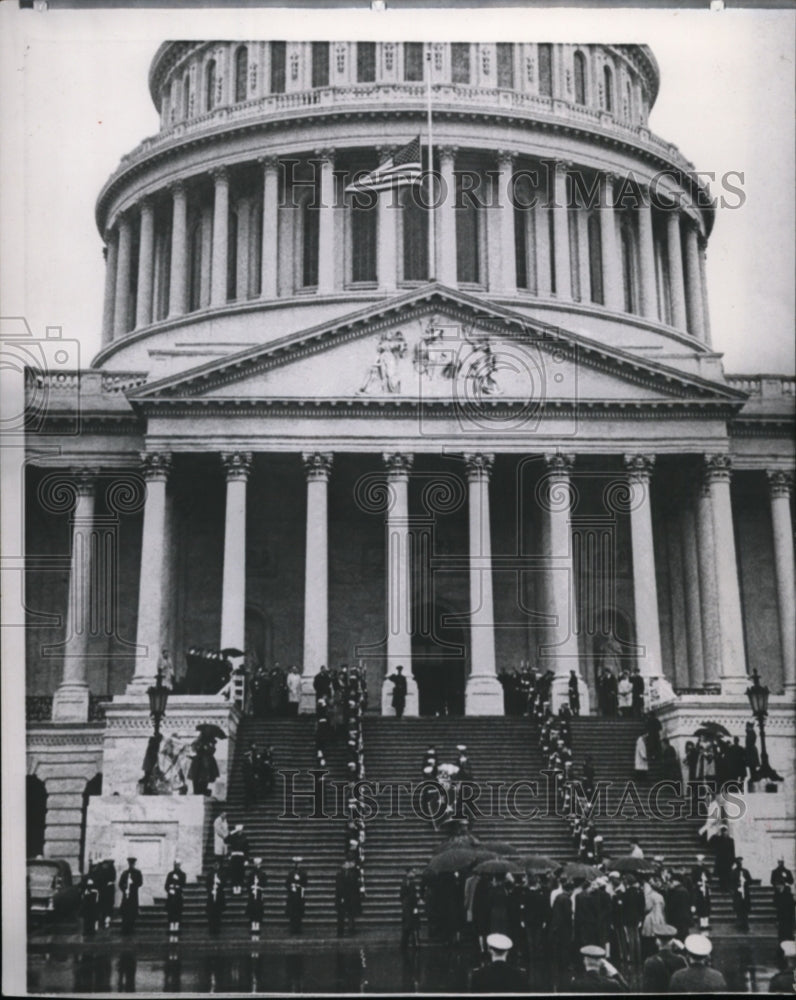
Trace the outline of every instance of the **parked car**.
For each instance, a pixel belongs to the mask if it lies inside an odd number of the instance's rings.
[[[27,860],[27,887],[28,909],[30,916],[57,919],[62,919],[74,915],[79,905],[80,895],[79,884],[73,881],[71,868],[68,862],[62,859],[49,859],[37,858]]]

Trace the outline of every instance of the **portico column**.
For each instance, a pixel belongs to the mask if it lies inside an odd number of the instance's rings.
[[[647,319],[658,320],[658,302],[656,281],[652,208],[649,189],[641,188],[638,209],[639,259],[641,302],[641,313]]]
[[[465,715],[504,715],[503,689],[496,674],[489,486],[489,480],[494,461],[494,454],[472,453],[464,456],[468,485],[470,594],[470,633],[471,667],[465,694]]]
[[[149,325],[152,321],[154,258],[154,208],[151,200],[145,200],[141,207],[136,309],[135,328]]]
[[[106,233],[104,253],[105,263],[105,278],[103,311],[102,342],[103,346],[111,342],[114,335],[114,319],[116,288],[118,248],[118,234],[111,230]]]
[[[169,303],[169,317],[183,315],[187,309],[187,192],[184,184],[178,183],[173,186],[172,233],[170,268]]]
[[[684,285],[682,253],[680,231],[680,211],[675,207],[666,209],[667,227],[667,245],[672,314],[672,326],[680,330],[686,330],[685,289]]]
[[[562,704],[568,704],[568,694],[570,671],[575,670],[578,681],[581,714],[589,714],[589,691],[580,674],[572,540],[570,517],[576,494],[569,478],[575,461],[575,455],[557,453],[545,455],[545,461],[548,471],[541,481],[538,496],[546,523],[545,537],[548,543],[546,580],[547,608],[555,620],[549,631],[549,642],[542,652],[542,669],[553,669],[554,675],[551,691],[551,710],[556,713]]]
[[[138,648],[134,677],[128,687],[128,693],[145,694],[147,688],[155,679],[162,640],[162,622],[165,611],[166,519],[166,499],[167,483],[172,463],[171,453],[142,453],[142,475],[146,482],[146,497],[143,520],[136,641]]]
[[[705,469],[709,484],[712,503],[715,553],[720,652],[720,670],[722,694],[744,694],[748,680],[745,655],[743,626],[730,491],[731,459],[728,454],[705,455]]]
[[[623,311],[624,307],[623,280],[617,234],[617,226],[615,209],[614,174],[603,174],[600,179],[601,191],[600,213],[599,211],[604,304],[607,308],[617,311]]]
[[[515,211],[511,200],[513,171],[515,154],[501,149],[498,153],[498,210],[500,214],[500,264],[499,287],[504,294],[515,295],[517,291],[516,271]]]
[[[52,719],[58,722],[84,722],[88,721],[89,689],[86,679],[86,660],[90,630],[90,613],[92,592],[91,579],[91,545],[94,522],[96,471],[76,470],[68,486],[74,493],[74,505],[71,521],[72,536],[68,602],[66,620],[66,638],[64,646],[64,661],[62,681],[53,698]]]
[[[226,169],[220,168],[213,172],[214,186],[214,197],[212,239],[211,292],[210,306],[219,306],[225,304],[227,300],[228,255],[229,195],[229,179]],[[271,247],[270,252],[275,255],[275,247]]]
[[[130,294],[131,242],[131,229],[129,219],[124,217],[119,221],[114,314],[114,335],[118,337],[127,332],[129,324]]]
[[[567,181],[567,164],[563,162],[556,162],[555,167],[553,212],[554,250],[556,297],[565,300],[572,300],[572,288],[570,262],[569,219]]]
[[[396,215],[398,207],[398,188],[392,187],[378,191],[378,225],[377,276],[379,288],[390,293],[397,288],[397,238]],[[381,163],[394,152],[394,147],[387,146],[377,149]]]
[[[247,482],[252,462],[252,454],[248,452],[222,453],[221,460],[226,474],[226,493],[220,649],[231,647],[245,650],[246,564],[246,502]]]
[[[318,266],[318,294],[328,294],[334,290],[335,259],[334,218],[335,197],[334,182],[334,149],[324,149],[316,152],[316,156],[321,160],[318,251],[319,255]]]
[[[328,486],[334,456],[330,453],[302,453],[307,483],[306,534],[305,560],[303,667],[300,713],[313,713],[315,709],[314,679],[322,665],[328,665]]]
[[[277,157],[270,156],[262,158],[263,174],[263,203],[261,269],[261,297],[268,299],[275,299],[278,293],[278,262],[279,256],[278,233],[278,188],[279,182],[278,169],[279,161]]]
[[[700,609],[703,647],[702,651],[703,677],[705,685],[713,685],[719,683],[721,653],[719,645],[719,629],[715,545],[713,523],[713,510],[710,484],[707,475],[703,474],[697,486],[696,511],[697,556],[699,572]]]
[[[698,231],[696,223],[688,219],[686,229],[686,285],[688,316],[688,332],[703,342],[705,338],[703,308],[703,299],[698,241]]]
[[[793,473],[785,470],[768,470],[767,474],[770,492],[775,564],[783,667],[783,679],[785,692],[793,695],[796,685],[796,586],[794,582],[794,567],[793,534],[790,501],[794,480]]]
[[[412,636],[412,586],[410,553],[411,537],[409,531],[408,481],[414,458],[410,453],[384,453],[383,459],[387,472],[388,500],[386,540],[387,592],[386,596],[387,654],[386,672],[381,694],[382,714],[393,714],[391,705],[392,683],[386,679],[401,664],[407,681],[407,698],[404,715],[418,715],[418,691],[411,668],[412,660],[411,640]]]
[[[700,281],[702,294],[703,327],[705,343],[710,347],[712,343],[710,321],[709,304],[707,290],[706,265],[706,258],[707,240],[701,236],[698,239]]]
[[[438,200],[436,233],[437,237],[437,272],[440,283],[452,287],[457,287],[456,217],[455,212],[456,190],[454,166],[456,149],[452,147],[439,147],[440,187]]]

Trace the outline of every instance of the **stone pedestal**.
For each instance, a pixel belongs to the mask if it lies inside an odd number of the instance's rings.
[[[559,673],[553,678],[551,686],[551,710],[555,715],[561,707],[569,704],[569,675]],[[588,687],[582,677],[578,674],[578,685],[580,704],[580,716],[587,716],[590,711],[590,695]]]
[[[762,878],[764,886],[768,884],[769,873],[775,868],[779,858],[784,857],[787,868],[793,870],[796,863],[796,840],[794,836],[793,818],[788,816],[787,803],[781,791],[774,793],[767,793],[763,790],[747,793],[742,798],[743,814],[738,820],[730,820],[730,830],[735,843],[736,854],[744,858],[743,862],[754,878]]]
[[[114,859],[118,879],[127,864],[128,856],[137,857],[137,867],[143,875],[143,884],[139,897],[142,905],[152,904],[153,896],[161,897],[166,876],[178,857],[189,882],[195,881],[203,868],[205,829],[210,836],[208,801],[204,796],[180,795],[149,796],[129,795],[103,795],[90,798],[87,812],[85,854],[87,859]]]
[[[88,719],[89,707],[89,689],[87,684],[73,683],[75,684],[62,684],[56,691],[53,697],[52,712],[52,718],[53,722],[85,723]]]
[[[505,714],[503,688],[497,677],[483,674],[469,676],[467,682],[465,696],[465,715],[470,716],[486,715],[495,716],[501,716]]]

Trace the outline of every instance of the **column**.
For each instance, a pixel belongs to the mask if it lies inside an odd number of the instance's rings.
[[[731,458],[726,454],[705,455],[705,470],[709,485],[712,504],[715,554],[720,658],[720,671],[722,694],[744,694],[748,681],[746,665],[741,601],[737,565],[730,490]]]
[[[709,305],[707,289],[706,266],[706,259],[707,239],[700,236],[698,240],[700,276],[703,306],[703,319],[704,339],[707,346],[711,347],[712,343],[710,323]]]
[[[698,243],[698,226],[693,222],[687,219],[686,226],[686,257],[685,261],[687,310],[688,316],[688,332],[703,342],[705,338],[703,310],[703,300],[699,250]]]
[[[114,335],[117,337],[127,333],[129,325],[130,286],[131,250],[131,229],[129,220],[125,217],[120,220],[118,228],[118,241],[116,275],[114,315]]]
[[[90,613],[92,600],[91,555],[95,503],[96,471],[75,470],[67,488],[74,492],[74,506],[71,519],[71,555],[63,672],[62,681],[53,698],[52,719],[57,722],[84,722],[88,720],[89,690],[86,678],[86,661],[90,631]]]
[[[537,295],[542,296],[549,296],[552,292],[551,255],[550,238],[550,210],[547,204],[547,197],[537,192],[538,197],[534,210],[536,272],[537,276]]]
[[[184,184],[178,183],[173,186],[172,242],[171,247],[169,302],[169,317],[183,315],[187,310],[187,192]]]
[[[303,671],[300,709],[301,713],[315,713],[314,678],[322,665],[328,665],[328,486],[333,462],[333,454],[316,452],[302,454],[307,483],[306,538],[305,558]]]
[[[489,487],[489,481],[494,461],[494,454],[471,453],[464,456],[468,485],[470,591],[470,636],[471,668],[465,691],[465,715],[504,715],[503,689],[496,674]]]
[[[226,304],[227,298],[229,202],[229,179],[226,169],[221,168],[213,172],[214,186],[214,193],[211,282],[211,306],[220,306]]]
[[[640,187],[639,192],[638,220],[641,314],[647,319],[658,320],[658,303],[656,281],[653,226],[652,208],[649,189]]]
[[[105,259],[105,279],[103,309],[102,338],[103,346],[111,342],[114,335],[114,318],[117,271],[118,245],[118,236],[112,229],[105,234],[105,246],[103,255]]]
[[[702,621],[701,608],[695,499],[691,490],[685,490],[680,499],[680,538],[685,597],[685,618],[689,669],[687,687],[702,687],[704,683]]]
[[[614,200],[614,174],[603,174],[600,179],[601,191],[600,214],[600,229],[604,306],[615,311],[624,311],[623,280],[617,234],[617,225]]]
[[[572,300],[572,294],[569,234],[569,219],[567,181],[567,164],[563,162],[556,162],[555,167],[554,181],[553,220],[554,249],[556,297],[563,300]]]
[[[150,200],[145,200],[141,207],[136,311],[135,324],[136,328],[149,325],[152,321],[154,259],[154,206]]]
[[[377,261],[377,277],[379,288],[387,292],[393,292],[397,287],[397,237],[396,214],[398,210],[398,188],[394,187],[378,191],[378,238]],[[378,147],[380,163],[394,152],[394,147]]]
[[[334,149],[316,150],[316,157],[321,159],[319,229],[318,294],[330,294],[334,289],[335,260],[334,219],[335,196],[334,179]]]
[[[581,714],[589,714],[589,690],[580,675],[577,631],[577,615],[570,516],[576,494],[570,478],[575,459],[573,455],[556,453],[545,455],[547,471],[540,484],[540,499],[545,526],[544,532],[547,543],[546,606],[554,620],[548,633],[549,643],[543,650],[542,670],[552,669],[554,673],[551,695],[551,709],[555,713],[562,704],[568,704],[568,691],[570,672],[574,670],[577,676],[580,696]]]
[[[273,299],[277,297],[278,287],[278,256],[279,252],[278,239],[278,158],[272,156],[262,158],[263,176],[263,205],[261,271],[261,296],[266,299]]]
[[[237,222],[237,245],[234,249],[236,256],[236,277],[235,298],[240,301],[248,299],[249,279],[250,222],[251,218],[250,199],[241,197],[237,202],[236,208]]]
[[[515,226],[515,211],[511,200],[512,182],[515,154],[501,149],[498,153],[498,197],[497,202],[500,221],[500,266],[499,283],[500,291],[507,295],[516,295],[517,290],[516,279],[516,249]]]
[[[667,249],[672,317],[672,326],[680,330],[686,330],[685,292],[683,274],[683,267],[680,230],[680,212],[678,208],[673,207],[666,210],[667,226]]]
[[[592,294],[591,289],[590,256],[588,230],[589,215],[586,209],[581,206],[576,209],[577,215],[577,221],[579,256],[578,261],[579,266],[580,300],[585,303],[590,303]]]
[[[172,460],[169,452],[142,453],[142,475],[146,482],[146,497],[143,520],[136,641],[138,648],[134,677],[128,687],[128,693],[145,695],[147,687],[154,682],[161,648],[166,584],[165,568],[166,562],[165,542],[166,534],[166,496],[168,476],[171,470]]]
[[[252,462],[252,452],[222,453],[221,460],[226,474],[226,497],[220,642],[220,649],[231,647],[245,650],[246,562],[246,502],[247,482]]]
[[[696,510],[697,560],[698,561],[702,639],[703,682],[707,685],[719,684],[720,674],[720,661],[718,605],[712,499],[708,477],[704,474],[697,486]]]
[[[456,189],[454,168],[456,147],[440,147],[438,151],[440,168],[440,189],[438,199],[436,232],[437,240],[437,273],[439,282],[453,288],[457,287],[457,255],[455,207]]]
[[[651,679],[659,680],[663,673],[652,523],[650,483],[655,460],[655,455],[624,455],[624,461],[630,492],[628,504],[629,508],[631,535],[636,642],[641,648],[638,664],[649,688]]]
[[[792,696],[796,688],[796,586],[794,582],[794,566],[793,535],[790,499],[793,488],[794,477],[792,472],[783,470],[767,470],[770,494],[778,604],[785,693]]]
[[[383,460],[387,471],[388,499],[386,542],[387,591],[386,596],[387,654],[386,672],[381,694],[382,715],[394,714],[391,704],[392,684],[386,677],[402,664],[407,681],[407,699],[404,714],[408,716],[418,716],[418,691],[411,668],[412,660],[412,620],[411,615],[412,585],[410,553],[411,539],[409,528],[408,480],[413,463],[413,455],[402,453],[384,453]]]

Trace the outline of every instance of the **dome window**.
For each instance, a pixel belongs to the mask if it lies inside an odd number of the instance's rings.
[[[376,65],[375,52],[375,43],[369,42],[359,42],[357,45],[357,81],[362,83],[367,82],[375,82],[375,69]]]
[[[471,81],[470,47],[469,43],[452,43],[451,50],[451,59],[452,63],[451,74],[452,83],[469,85]]]
[[[424,76],[423,43],[405,43],[403,47],[404,59],[404,80],[408,82],[418,82],[423,80]]]
[[[286,42],[271,42],[270,89],[271,93],[284,93],[286,81]]]
[[[586,89],[585,80],[586,76],[585,65],[585,58],[582,52],[576,52],[574,55],[574,73],[575,103],[582,105],[586,105]]]
[[[235,56],[235,103],[240,103],[246,100],[247,94],[248,60],[248,50],[246,46],[240,46],[237,50]]]
[[[549,44],[539,44],[538,49],[539,94],[542,96],[552,97],[552,46]]]
[[[605,110],[612,114],[614,109],[613,90],[613,74],[611,68],[606,65],[603,69],[603,87],[604,91],[603,96]]]
[[[497,84],[499,88],[512,89],[514,86],[514,46],[510,43],[497,43]]]
[[[325,42],[312,42],[312,87],[328,87],[329,83],[329,44]]]
[[[216,64],[215,60],[210,60],[207,64],[205,71],[205,111],[212,111],[215,103],[216,83]]]

